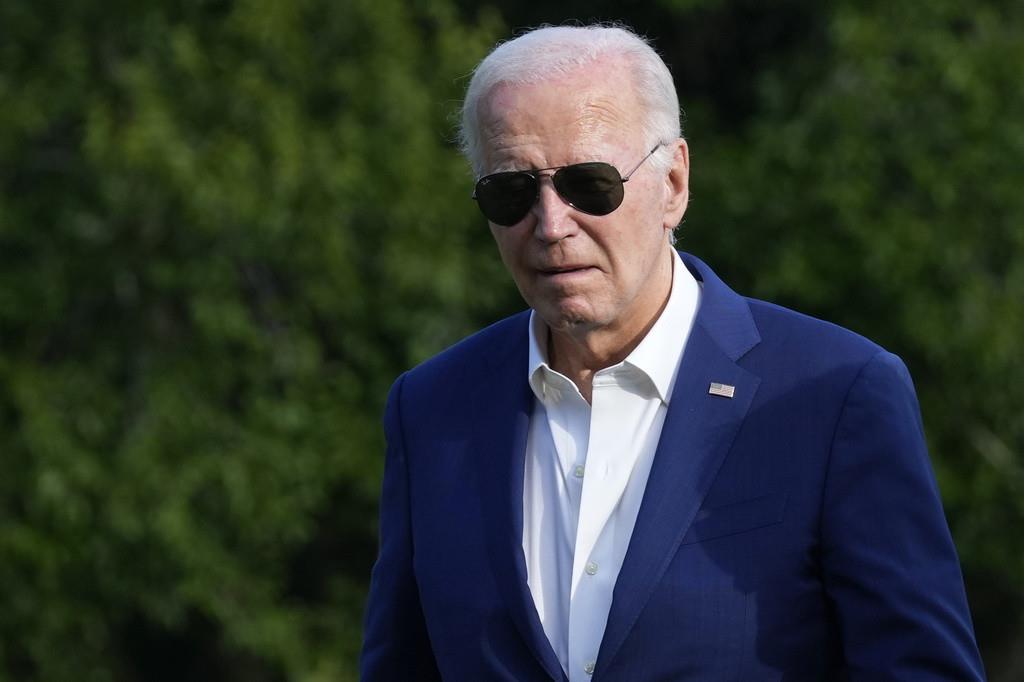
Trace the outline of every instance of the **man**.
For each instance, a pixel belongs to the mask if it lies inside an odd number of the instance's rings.
[[[362,665],[364,680],[965,680],[983,679],[957,560],[925,449],[917,404],[908,374],[899,359],[849,331],[731,292],[702,261],[672,249],[672,233],[687,207],[689,160],[672,79],[664,63],[638,36],[618,27],[560,27],[535,30],[497,48],[476,69],[464,102],[464,146],[479,179],[474,192],[504,262],[531,310],[495,324],[402,376],[392,389],[385,417],[388,452],[381,508],[381,545],[369,597]]]

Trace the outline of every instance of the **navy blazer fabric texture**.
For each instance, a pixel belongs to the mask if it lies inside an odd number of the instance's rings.
[[[917,400],[907,371],[897,356],[842,328],[733,293],[703,262],[683,253],[684,262],[702,284],[701,304],[687,345],[629,548],[618,578],[592,681],[759,680],[979,680],[985,678],[974,638],[960,571],[925,447]],[[526,563],[521,547],[524,460],[527,428],[534,399],[527,382],[527,312],[483,330],[402,376],[391,389],[385,419],[388,448],[381,507],[381,545],[370,588],[361,671],[363,680],[547,681],[567,679],[542,630],[526,580]],[[708,393],[712,381],[736,387],[732,399]]]

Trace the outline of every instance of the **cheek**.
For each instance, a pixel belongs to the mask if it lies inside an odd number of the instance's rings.
[[[509,228],[492,227],[491,231],[497,245],[500,257],[507,270],[519,280],[519,274],[524,270],[524,247],[523,240]]]
[[[507,266],[510,264],[510,257],[512,252],[510,240],[505,228],[497,227],[491,225],[490,230],[493,238],[495,242],[502,260]]]
[[[631,291],[641,287],[656,270],[659,258],[663,257],[667,237],[664,230],[660,224],[652,225],[648,215],[646,224],[640,221],[633,223],[635,229],[621,235],[613,247],[614,251],[612,255],[618,284]]]
[[[644,226],[644,230],[659,231],[663,229],[666,205],[665,185],[657,178],[644,178],[644,183],[634,189],[638,190],[631,196],[627,197],[627,202],[632,210],[632,214],[635,224]]]
[[[653,223],[650,210],[642,213],[634,212],[629,215],[619,224],[621,227],[607,236],[603,246],[609,257],[617,267],[621,267],[631,271],[642,268],[652,260],[652,252],[659,249],[662,232],[660,224]],[[631,272],[631,277],[637,274]]]

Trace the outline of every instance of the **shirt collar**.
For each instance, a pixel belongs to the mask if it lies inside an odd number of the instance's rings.
[[[660,316],[644,338],[622,363],[634,367],[646,375],[655,388],[660,399],[667,405],[670,399],[680,361],[696,315],[700,297],[700,286],[683,263],[677,252],[673,249],[673,279],[668,301]],[[531,311],[529,329],[529,347],[528,380],[531,388],[539,401],[544,402],[546,394],[553,390],[565,390],[572,382],[549,366],[547,353],[548,327],[535,311]]]

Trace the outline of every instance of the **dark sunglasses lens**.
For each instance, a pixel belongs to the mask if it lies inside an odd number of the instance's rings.
[[[537,198],[537,181],[535,177],[526,172],[505,172],[486,176],[480,179],[476,185],[475,196],[480,210],[489,221],[502,226],[511,226],[519,222],[527,215]]]
[[[586,213],[600,216],[609,214],[621,205],[624,194],[623,182],[619,173],[613,166],[602,162],[590,162],[568,166],[557,171],[552,178],[556,190],[577,209]]]

